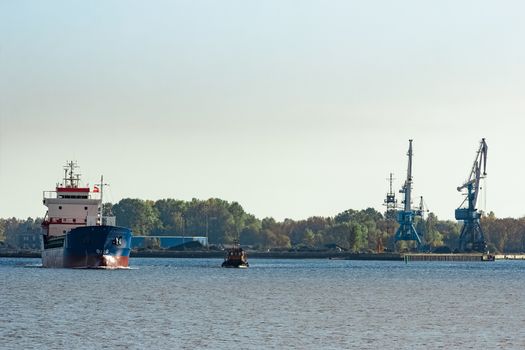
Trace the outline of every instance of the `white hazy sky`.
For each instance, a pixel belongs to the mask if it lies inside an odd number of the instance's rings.
[[[455,190],[467,177],[481,137],[486,137],[489,148],[486,208],[501,216],[523,217],[525,190],[520,184],[525,175],[524,151],[525,109],[525,6],[523,1],[387,1],[293,1],[277,0],[197,1],[46,1],[0,0],[0,217],[43,216],[42,191],[53,189],[67,160],[78,160],[84,181],[93,184],[102,173],[111,186],[107,199],[114,202],[126,197],[149,199],[174,198],[183,199],[216,197],[238,202],[249,212],[261,217],[302,219],[314,215],[332,216],[344,210],[372,207],[382,211],[389,172],[395,173],[395,189],[399,189],[406,175],[408,139],[414,138],[414,195],[423,195],[430,209],[442,219],[450,219],[463,197]]]

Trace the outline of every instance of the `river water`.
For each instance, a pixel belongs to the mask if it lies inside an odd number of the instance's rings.
[[[38,268],[39,259],[0,259],[0,349],[326,349],[525,349],[525,262],[516,261],[478,262],[398,262],[323,260],[282,260],[250,259],[250,269],[221,269],[221,259],[161,259],[131,258],[129,270],[83,270]]]

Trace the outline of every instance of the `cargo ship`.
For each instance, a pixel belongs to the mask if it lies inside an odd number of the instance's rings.
[[[116,226],[115,217],[111,216],[103,216],[103,192],[104,188],[103,177],[101,177],[101,182],[93,187],[80,187],[80,174],[76,173],[77,165],[71,161],[64,168],[64,178],[62,184],[57,184],[55,191],[43,191],[43,203],[48,209],[42,224],[43,236],[42,267],[55,268],[128,268],[132,234],[130,229]]]

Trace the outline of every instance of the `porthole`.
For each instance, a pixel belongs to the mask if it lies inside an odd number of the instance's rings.
[[[58,209],[61,210],[62,208],[62,206],[59,206]]]
[[[86,210],[88,210],[88,207],[86,206],[83,208]]]

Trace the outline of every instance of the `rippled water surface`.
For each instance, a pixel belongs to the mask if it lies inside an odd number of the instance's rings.
[[[39,259],[0,259],[0,348],[11,349],[233,349],[384,349],[388,348],[403,349],[525,349],[525,262],[499,261],[491,263],[391,262],[315,260],[280,260],[250,259],[250,269],[221,269],[219,259],[131,259],[129,270],[83,270],[38,268]]]

